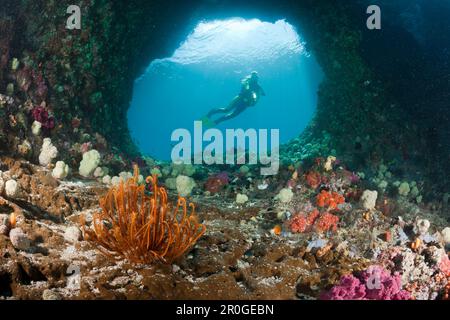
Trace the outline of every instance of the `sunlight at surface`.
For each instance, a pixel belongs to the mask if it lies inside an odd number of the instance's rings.
[[[188,37],[186,41],[175,51],[172,57],[164,60],[182,64],[190,64],[201,63],[213,59],[225,63],[243,65],[250,61],[267,62],[272,63],[280,57],[305,53],[304,44],[292,25],[288,24],[285,20],[279,20],[274,23],[267,22],[263,22],[258,19],[247,20],[240,18],[234,18],[227,20],[217,20],[210,22],[201,22]]]

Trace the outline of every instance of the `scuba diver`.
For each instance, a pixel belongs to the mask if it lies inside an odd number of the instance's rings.
[[[258,83],[258,73],[254,70],[250,75],[244,78],[241,82],[242,84],[241,91],[231,102],[227,107],[221,108],[217,108],[210,111],[207,116],[202,119],[203,123],[207,126],[213,126],[218,124],[222,122],[233,118],[237,116],[249,107],[255,105],[258,101],[260,96],[265,96],[265,93]],[[214,121],[213,119],[212,121],[211,116],[220,113],[226,113]]]

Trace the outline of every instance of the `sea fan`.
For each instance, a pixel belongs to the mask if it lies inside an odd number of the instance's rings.
[[[84,222],[84,231],[88,240],[98,245],[99,250],[108,256],[117,259],[125,258],[134,263],[150,263],[158,261],[165,263],[170,263],[187,251],[206,231],[206,227],[198,222],[195,213],[195,207],[193,203],[187,203],[185,198],[179,196],[175,206],[170,206],[167,201],[168,199],[166,190],[157,185],[157,176],[147,177],[146,183],[151,184],[151,195],[146,194],[146,186],[138,183],[139,172],[136,165],[133,177],[124,182],[123,181],[117,186],[112,186],[104,198],[100,199],[101,212],[94,214],[93,220],[93,229],[87,228]]]

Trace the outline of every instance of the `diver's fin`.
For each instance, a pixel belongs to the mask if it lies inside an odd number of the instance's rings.
[[[207,116],[204,117],[199,120],[202,121],[202,125],[208,128],[211,128],[215,126],[217,124]]]

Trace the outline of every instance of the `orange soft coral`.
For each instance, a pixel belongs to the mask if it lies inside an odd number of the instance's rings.
[[[324,190],[322,190],[320,194],[318,194],[316,199],[317,201],[317,205],[322,208],[327,207],[332,210],[337,208],[338,205],[343,203],[345,202],[345,198],[341,195],[336,192],[328,192]]]
[[[98,249],[108,256],[115,259],[125,258],[134,263],[151,263],[157,261],[170,263],[189,249],[205,233],[205,226],[198,223],[194,212],[195,208],[192,203],[187,204],[185,198],[179,197],[175,206],[169,206],[167,194],[164,188],[158,186],[156,176],[148,177],[146,181],[152,185],[152,194],[147,196],[144,185],[138,185],[138,170],[135,166],[134,177],[122,183],[117,187],[112,187],[106,195],[100,201],[101,211],[93,216],[93,230],[85,226],[84,231],[88,240],[98,245]]]
[[[315,227],[318,232],[326,232],[332,230],[332,231],[336,231],[337,229],[337,225],[339,221],[339,217],[327,212],[319,217],[315,223]]]

